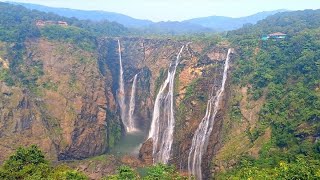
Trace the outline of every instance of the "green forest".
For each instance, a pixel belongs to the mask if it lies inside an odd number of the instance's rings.
[[[320,134],[320,36],[319,19],[320,11],[305,11],[301,12],[285,13],[268,18],[260,22],[254,26],[249,26],[229,33],[228,37],[238,49],[241,53],[235,62],[236,68],[232,76],[233,83],[243,86],[248,84],[252,85],[250,92],[255,101],[265,94],[266,98],[266,102],[260,112],[258,124],[254,131],[250,133],[251,139],[254,142],[259,136],[263,134],[267,127],[271,127],[272,131],[272,136],[271,141],[265,143],[258,159],[245,155],[241,159],[240,164],[233,170],[222,175],[221,179],[320,179],[320,142],[317,140]],[[258,40],[261,35],[278,31],[288,33],[288,37],[283,40],[272,40],[264,41]]]
[[[73,18],[68,18],[59,16],[52,13],[46,13],[34,10],[28,10],[22,6],[8,5],[10,4],[0,2],[0,42],[5,43],[3,50],[11,53],[5,54],[6,58],[12,59],[10,66],[10,71],[3,69],[0,72],[0,80],[4,80],[9,86],[17,85],[27,87],[34,91],[36,90],[35,83],[38,77],[43,74],[41,64],[33,65],[33,70],[24,70],[24,63],[22,59],[25,54],[25,42],[28,40],[32,40],[40,38],[46,38],[53,41],[60,41],[73,44],[84,50],[93,51],[97,46],[98,37],[108,36],[111,37],[125,35],[130,31],[121,25],[113,22],[103,21],[99,22],[83,21]],[[49,25],[39,29],[36,25],[37,20],[63,21],[67,22],[70,26],[64,27],[57,25]]]
[[[117,23],[105,21],[97,22],[93,22],[89,21],[79,20],[75,18],[68,18],[59,16],[52,13],[46,13],[34,10],[29,10],[21,6],[16,6],[0,2],[0,14],[1,18],[0,25],[0,40],[7,42],[24,42],[28,38],[36,38],[42,36],[50,38],[57,38],[57,32],[64,37],[68,37],[70,39],[76,40],[80,38],[85,38],[87,37],[92,38],[92,36],[116,36],[125,35],[130,32],[128,29],[121,25]],[[41,34],[40,30],[36,26],[36,20],[41,20],[60,21],[64,21],[68,23],[72,27],[63,29],[65,30],[57,29],[60,31],[56,32],[51,28],[58,28],[54,26],[50,28],[46,28]],[[75,30],[76,27],[79,30]]]
[[[53,180],[86,180],[90,178],[85,175],[77,171],[72,169],[66,165],[62,164],[54,166],[47,160],[41,150],[37,146],[33,145],[25,148],[22,147],[18,148],[14,154],[9,157],[0,168],[0,178],[4,180],[26,179],[27,180],[40,180],[44,179]],[[151,180],[158,179],[169,180],[173,179],[180,180],[186,180],[189,178],[180,175],[173,166],[171,166],[160,164],[158,164],[153,166],[149,167],[144,170],[144,174],[145,174],[143,178],[135,171],[131,168],[127,166],[120,166],[118,169],[116,174],[107,176],[101,179],[104,180],[137,180],[141,179],[146,180]]]

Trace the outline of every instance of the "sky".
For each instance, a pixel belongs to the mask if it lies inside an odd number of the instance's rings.
[[[320,0],[12,0],[18,2],[39,4],[54,7],[61,7],[86,10],[100,10],[121,13],[139,19],[148,19],[154,21],[179,21],[199,17],[203,17],[217,15],[221,16],[238,17],[247,16],[258,12],[282,9],[292,10],[315,9],[320,9]]]

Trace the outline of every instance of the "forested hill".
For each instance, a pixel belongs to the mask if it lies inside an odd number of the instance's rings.
[[[266,18],[269,16],[282,12],[284,12],[287,10],[276,10],[274,11],[266,11],[254,14],[249,16],[243,17],[235,18],[220,16],[213,16],[198,18],[183,21],[183,22],[188,23],[200,25],[204,27],[210,28],[215,30],[218,31],[228,31],[238,29],[242,27],[243,25],[248,24],[256,24],[257,22]]]
[[[0,2],[0,41],[23,41],[27,38],[40,37],[40,32],[36,25],[36,20],[55,21],[64,21],[68,23],[70,27],[64,29],[60,29],[60,33],[65,32],[64,36],[72,36],[70,35],[78,36],[79,39],[84,36],[94,35],[113,36],[125,35],[129,30],[121,25],[117,23],[105,21],[97,23],[97,22],[86,21],[78,20],[74,18],[69,18],[63,17],[50,13],[46,13],[34,10],[29,10],[22,6],[13,5],[5,3]]]
[[[101,22],[95,22],[79,20],[74,18],[67,18],[50,13],[46,13],[34,10],[29,10],[24,7],[0,2],[0,43],[4,44],[1,50],[1,55],[5,55],[5,58],[11,59],[10,65],[10,69],[1,69],[0,76],[0,80],[4,80],[9,86],[20,84],[25,87],[34,86],[37,78],[41,73],[36,75],[28,72],[23,72],[27,65],[24,64],[23,58],[25,55],[26,47],[26,43],[28,40],[32,42],[41,39],[54,40],[61,44],[68,43],[76,46],[86,51],[92,52],[97,49],[97,41],[98,37],[106,37],[123,36],[129,33],[128,29],[117,23],[105,21]],[[36,24],[38,20],[46,21],[55,23],[39,27]],[[56,25],[57,21],[67,22],[67,26]],[[2,53],[4,49],[8,53]]]
[[[255,25],[247,25],[240,29],[234,31],[230,31],[229,35],[233,37],[237,35],[242,36],[260,36],[264,34],[281,31],[286,33],[289,35],[293,35],[304,30],[311,29],[316,29],[320,27],[320,10],[305,10],[303,11],[298,11],[278,13],[278,14],[267,17],[265,20],[260,21]]]
[[[63,8],[59,8],[49,7],[41,5],[25,3],[11,2],[7,2],[10,3],[18,5],[21,5],[29,9],[42,11],[45,12],[51,12],[62,16],[69,17],[73,17],[77,18],[81,20],[85,20],[100,21],[107,20],[111,22],[116,22],[126,26],[126,27],[130,27],[135,28],[140,27],[147,26],[153,23],[152,21],[148,20],[142,20],[133,18],[129,16],[127,16],[123,14],[110,12],[102,11],[90,11],[71,9]]]
[[[269,16],[280,12],[284,12],[287,10],[282,10],[268,11],[260,12],[249,16],[236,18],[229,17],[223,16],[213,16],[196,18],[182,21],[171,21],[153,22],[149,20],[136,19],[129,16],[123,14],[103,11],[93,11],[51,7],[40,5],[27,3],[13,2],[9,2],[13,4],[21,5],[29,9],[42,11],[45,12],[51,12],[62,16],[69,17],[74,17],[82,20],[86,20],[99,21],[106,20],[119,23],[129,28],[135,28],[139,29],[141,34],[157,34],[178,35],[194,33],[207,32],[221,32],[225,31],[234,30],[242,27],[243,25],[248,23],[255,24],[259,21],[264,19]]]
[[[235,62],[235,70],[232,75],[232,81],[235,86],[248,88],[248,94],[251,99],[251,104],[264,102],[259,112],[257,122],[244,118],[237,109],[240,102],[234,99],[231,120],[245,119],[242,124],[250,123],[246,131],[246,135],[250,140],[251,151],[235,153],[233,157],[239,156],[238,162],[233,170],[218,177],[222,179],[229,178],[251,179],[320,179],[320,173],[320,60],[320,10],[307,10],[303,11],[291,12],[278,14],[270,17],[253,26],[248,26],[235,31],[229,32],[228,37],[238,49],[239,56]],[[284,39],[277,39],[261,40],[261,36],[278,31],[289,35]],[[257,151],[259,149],[257,156],[252,151]],[[233,92],[236,97],[237,92]]]

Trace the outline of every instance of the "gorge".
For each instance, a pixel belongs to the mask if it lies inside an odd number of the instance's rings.
[[[28,61],[33,62],[42,61],[44,72],[43,81],[47,78],[52,78],[51,83],[55,85],[56,89],[49,89],[41,88],[40,91],[47,96],[38,96],[36,100],[30,99],[24,108],[31,113],[38,108],[38,103],[46,104],[47,109],[37,112],[40,116],[54,117],[56,125],[44,126],[52,135],[48,136],[44,132],[42,136],[47,136],[48,141],[41,145],[51,157],[56,157],[60,160],[82,159],[86,157],[102,154],[110,150],[116,144],[127,134],[133,133],[138,129],[143,132],[145,141],[152,139],[153,145],[150,162],[175,163],[172,157],[176,150],[171,150],[171,145],[178,147],[174,142],[176,134],[181,132],[182,128],[174,132],[176,115],[175,111],[179,111],[178,103],[184,101],[186,94],[186,89],[195,80],[208,72],[216,73],[210,62],[219,62],[226,58],[227,45],[209,46],[199,43],[191,43],[168,40],[158,40],[135,38],[127,38],[115,39],[109,38],[101,40],[98,54],[88,54],[87,61],[91,64],[68,60],[67,55],[73,51],[82,52],[82,49],[75,50],[71,48],[57,49],[45,54],[46,48],[55,48],[55,45],[45,39],[41,39],[37,42],[29,42],[28,48],[29,54],[36,54]],[[32,138],[35,132],[33,128],[39,129],[41,122],[46,122],[39,119],[38,123],[32,119],[33,115],[24,121],[25,129],[21,129],[22,135],[28,133]],[[52,97],[59,98],[67,103],[67,107],[62,105],[60,110],[54,106]],[[68,66],[78,66],[79,70],[75,69],[63,71],[62,67],[69,63],[73,63]],[[91,73],[96,73],[96,78],[87,81],[84,85],[79,79],[92,77]],[[5,93],[14,93],[13,89],[4,85],[1,91]],[[74,77],[73,84],[65,84],[61,81],[62,75],[66,78],[65,82],[70,82]],[[140,139],[133,143],[134,148],[144,142]],[[52,64],[55,60],[48,57],[55,57],[59,59],[60,64]],[[93,91],[93,96],[87,96],[94,88],[101,89]],[[58,127],[62,129],[61,134],[54,130]],[[18,127],[21,122],[17,121],[13,127]],[[88,107],[91,107],[92,111],[87,113]],[[21,98],[20,104],[27,100]],[[9,128],[2,133],[11,132]],[[36,140],[26,141],[34,144]],[[197,100],[200,106],[203,101]],[[31,102],[37,103],[30,107]],[[3,159],[8,155],[2,154]],[[74,90],[68,86],[75,86]],[[17,97],[21,96],[17,90]],[[8,96],[9,100],[15,96]],[[78,103],[83,104],[77,108]],[[10,145],[10,140],[5,142]],[[204,88],[208,87],[198,84]],[[164,77],[167,71],[167,78]],[[68,110],[71,106],[73,110]],[[142,163],[146,160],[142,158]],[[193,131],[184,131],[189,133]]]
[[[144,130],[146,134],[140,152],[141,161],[147,164],[158,163],[172,163],[183,162],[184,170],[188,169],[188,162],[185,158],[175,159],[173,157],[177,152],[177,148],[182,145],[175,144],[174,151],[172,151],[172,146],[176,140],[175,137],[178,133],[184,133],[193,134],[193,130],[184,131],[175,127],[175,121],[177,117],[175,112],[180,111],[178,103],[186,103],[186,90],[190,84],[195,84],[194,81],[199,81],[199,88],[205,88],[209,91],[211,89],[210,84],[216,84],[216,80],[210,79],[210,76],[219,77],[223,71],[223,79],[219,80],[223,85],[217,94],[219,101],[223,92],[227,77],[228,63],[231,56],[231,52],[226,44],[208,46],[200,43],[195,43],[179,42],[168,40],[161,40],[135,39],[122,39],[122,57],[124,69],[134,67],[138,69],[126,70],[131,73],[123,76],[135,78],[124,80],[127,87],[131,81],[131,94],[128,90],[125,94],[130,98],[129,106],[135,108],[130,108],[128,119],[132,119],[133,111],[140,113],[147,109],[146,116],[137,115],[137,129]],[[106,60],[107,66],[114,66],[111,53],[109,53]],[[190,117],[204,116],[205,111],[199,109],[199,112],[193,112]],[[205,104],[200,98],[188,96],[189,100],[192,97],[199,106]],[[108,48],[112,47],[113,39],[106,39],[109,44]],[[181,122],[181,116],[179,112],[178,117],[180,126],[187,122]],[[150,71],[150,76],[143,77],[145,72]],[[144,93],[145,99],[141,103],[141,93]],[[139,73],[139,85],[137,87],[137,77]],[[209,141],[210,133],[207,133],[207,141]],[[139,86],[144,83],[148,88]],[[157,73],[161,75],[155,77],[152,75]],[[227,64],[221,66],[225,59]],[[205,92],[204,90],[204,97],[209,97]],[[215,137],[215,141],[219,141],[219,137]],[[217,106],[215,109],[215,115],[218,111]],[[201,80],[196,80],[202,77],[206,77]],[[215,101],[214,97],[209,101]],[[136,146],[143,142],[137,142]],[[201,163],[196,166],[202,167]],[[213,126],[213,121],[209,124]],[[219,127],[214,128],[219,131]],[[191,141],[188,139],[183,142]],[[121,82],[119,86],[121,91]],[[150,90],[148,91],[140,92],[144,90]],[[213,155],[211,151],[209,156]],[[216,102],[215,106],[220,103]],[[178,73],[178,77],[174,76]],[[221,117],[219,121],[221,124]],[[210,128],[212,132],[213,127]],[[189,108],[195,108],[194,106]],[[111,52],[111,50],[106,51]]]

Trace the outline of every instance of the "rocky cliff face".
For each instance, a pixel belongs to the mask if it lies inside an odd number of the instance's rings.
[[[175,164],[180,170],[185,171],[188,169],[188,157],[193,136],[201,121],[205,114],[209,93],[211,89],[221,84],[223,68],[228,49],[228,45],[221,45],[219,46],[207,47],[201,51],[195,51],[191,45],[191,48],[193,56],[191,61],[186,61],[179,75],[178,91],[176,104],[177,108],[176,113],[176,129],[173,153],[171,162]],[[211,160],[213,156],[220,147],[221,137],[220,131],[222,126],[225,113],[225,102],[227,101],[228,91],[225,91],[224,98],[219,108],[221,109],[216,117],[213,130],[210,139],[208,148],[206,153],[203,157],[203,167],[204,179],[209,178],[210,172],[209,168],[211,163],[210,158]]]
[[[178,42],[166,40],[158,40],[134,38],[122,38],[120,41],[122,49],[121,48],[124,72],[125,90],[126,88],[125,96],[130,98],[130,93],[134,76],[138,74],[136,109],[135,115],[138,122],[139,129],[147,133],[149,128],[153,109],[153,103],[156,91],[159,85],[163,79],[166,71],[170,63],[176,56],[183,43],[184,42]],[[117,93],[119,78],[119,57],[117,39],[105,39],[100,42],[99,52],[100,56],[99,66],[103,73],[107,74],[109,73],[112,77],[112,82],[110,82],[113,95],[115,98]],[[126,102],[127,105],[130,102]]]
[[[106,140],[107,136],[106,126],[107,114],[107,107],[111,109],[115,107],[115,103],[110,91],[106,85],[104,77],[99,72],[95,53],[89,53],[69,44],[49,42],[42,39],[37,41],[31,41],[26,43],[26,51],[23,57],[23,70],[30,73],[35,70],[35,66],[39,66],[40,75],[35,84],[30,84],[31,88],[24,86],[16,86],[10,87],[1,82],[0,92],[1,100],[0,120],[1,136],[1,142],[0,146],[2,154],[1,159],[9,155],[11,151],[21,145],[37,144],[53,159],[79,159],[100,154],[106,152],[108,145]]]
[[[224,62],[226,58],[228,48],[228,44],[213,45],[209,46],[199,43],[191,43],[184,49],[175,81],[175,94],[176,124],[174,140],[171,163],[173,163],[183,171],[187,170],[187,161],[193,135],[205,113],[206,104],[208,99],[208,93],[214,85],[218,85],[221,81]],[[148,133],[152,117],[153,105],[159,87],[166,77],[168,68],[171,61],[175,59],[181,47],[188,42],[179,42],[168,40],[159,40],[132,38],[124,38],[120,39],[125,81],[126,97],[129,97],[132,83],[134,75],[138,73],[137,97],[136,109],[138,109],[136,114],[140,129]],[[117,49],[117,39],[106,39],[101,42],[100,54],[105,58],[104,63],[100,63],[104,68],[100,69],[109,69],[113,77],[112,86],[114,97],[118,88],[119,60]],[[207,167],[211,166],[211,159],[220,147],[221,137],[221,130],[225,113],[225,108],[221,108],[216,119],[212,135],[203,166]],[[140,151],[140,160],[146,164],[152,164],[152,140],[146,140]],[[227,90],[221,107],[226,107],[226,103],[228,98],[228,92]],[[205,168],[205,175],[210,175],[210,168]]]
[[[105,153],[116,143],[124,132],[116,97],[119,79],[119,57],[117,39],[107,38],[99,40],[97,51],[91,52],[85,51],[70,44],[47,41],[43,39],[26,43],[26,52],[24,56],[25,71],[32,70],[34,64],[41,64],[42,74],[36,82],[36,91],[31,91],[28,87],[18,86],[11,87],[2,82],[0,88],[0,150],[6,153],[0,154],[0,159],[4,158],[20,145],[38,144],[53,160],[80,159]],[[175,82],[175,106],[176,124],[171,162],[182,170],[186,170],[189,150],[193,134],[204,115],[209,91],[215,84],[220,83],[223,64],[227,54],[228,44],[208,45],[200,43],[190,43],[182,53],[181,62],[178,67]],[[133,38],[120,38],[124,72],[125,90],[126,97],[130,97],[130,93],[132,86],[133,77],[138,73],[135,117],[140,130],[147,134],[151,123],[154,99],[161,84],[165,78],[170,62],[175,59],[181,47],[188,43],[169,40],[164,40]],[[206,156],[208,160],[204,165],[208,167],[211,158],[219,148],[222,123],[225,111],[221,110],[218,115]],[[148,140],[140,151],[141,161],[149,164],[153,162],[150,156],[150,148],[152,148],[152,141]],[[228,92],[227,90],[224,102],[227,102]]]

